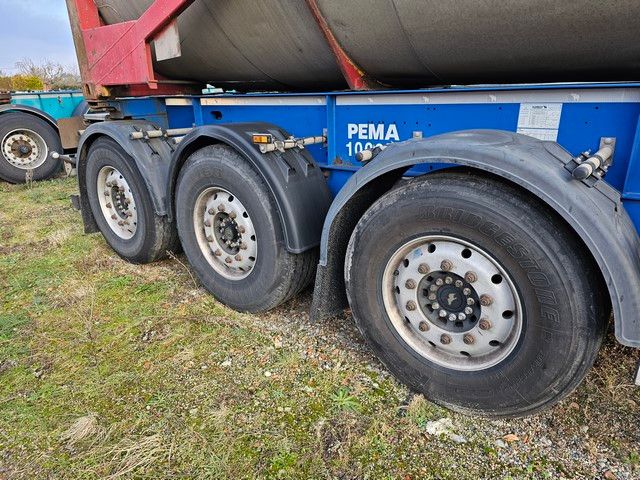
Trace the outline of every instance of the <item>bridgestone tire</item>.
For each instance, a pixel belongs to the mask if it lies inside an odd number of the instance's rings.
[[[289,299],[308,285],[313,277],[318,258],[316,249],[299,254],[289,253],[285,248],[281,223],[275,203],[264,181],[252,167],[232,148],[221,145],[212,145],[197,151],[188,158],[179,175],[176,192],[176,214],[178,231],[183,249],[200,282],[217,300],[238,311],[257,312],[269,310]],[[197,200],[204,191],[211,188],[221,188],[235,196],[245,208],[254,226],[257,240],[257,254],[255,264],[248,275],[240,280],[227,278],[216,271],[205,256],[212,253],[202,251],[197,240],[194,223],[194,211]]]
[[[371,206],[358,223],[351,237],[345,261],[345,276],[349,301],[357,326],[375,353],[394,375],[412,389],[439,404],[459,411],[493,417],[511,417],[528,415],[546,408],[568,395],[578,385],[594,362],[602,340],[610,307],[599,272],[572,230],[549,208],[531,195],[496,179],[457,172],[429,174],[390,191]],[[523,305],[523,328],[514,350],[499,363],[484,370],[470,371],[446,368],[420,355],[404,341],[393,326],[382,299],[382,276],[389,260],[402,244],[426,234],[454,236],[473,243],[492,255],[512,278]]]
[[[62,153],[61,141],[57,132],[48,122],[34,115],[21,112],[8,112],[0,115],[0,142],[2,142],[9,133],[15,130],[24,129],[30,130],[38,134],[47,146],[48,152],[47,157],[44,162],[33,170],[33,175],[32,180],[36,181],[48,179],[54,176],[62,170],[62,160],[52,158],[52,152]],[[0,179],[12,183],[24,183],[26,179],[27,170],[14,166],[7,160],[2,152],[0,152]]]
[[[116,142],[108,138],[100,138],[92,144],[88,153],[85,179],[88,198],[92,213],[102,234],[107,242],[118,255],[130,262],[140,264],[149,263],[166,257],[169,252],[176,252],[179,248],[175,226],[168,221],[166,217],[158,216],[154,211],[153,204],[146,186],[132,159],[126,153]],[[99,204],[98,196],[104,193],[97,191],[97,180],[100,170],[106,166],[116,168],[125,178],[131,188],[137,211],[137,228],[134,235],[128,239],[123,239],[115,233],[108,224]]]

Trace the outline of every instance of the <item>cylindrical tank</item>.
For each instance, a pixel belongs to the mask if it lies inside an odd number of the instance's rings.
[[[390,87],[419,87],[448,84],[639,80],[640,74],[640,1],[559,0],[317,0],[318,7],[339,44],[368,77]],[[179,18],[182,57],[156,63],[157,71],[170,79],[195,80],[238,90],[276,90],[293,91],[347,88],[346,84],[326,40],[305,0],[196,0]],[[153,0],[100,0],[100,12],[107,24],[138,18]]]

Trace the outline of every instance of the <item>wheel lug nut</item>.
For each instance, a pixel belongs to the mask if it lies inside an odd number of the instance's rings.
[[[444,284],[444,280],[443,282],[442,278],[438,278],[435,282],[436,285],[438,286],[442,286]]]
[[[238,215],[234,212],[230,212],[229,215],[229,216],[231,219],[235,219],[237,216]]]
[[[440,307],[439,303],[435,302],[431,304],[431,306],[434,311],[439,309]]]
[[[232,263],[232,261],[233,261],[231,257],[226,257],[225,262],[228,263]]]
[[[463,283],[461,280],[456,280],[455,282],[455,286],[459,288],[462,287]]]
[[[467,317],[466,314],[461,312],[462,313],[459,313],[457,317],[459,321],[463,321],[466,320]]]
[[[477,276],[475,272],[470,271],[466,273],[464,279],[469,283],[473,283],[477,281]]]
[[[116,214],[112,214],[111,217],[111,219],[115,220],[117,219],[117,215]]]
[[[111,203],[107,203],[106,206],[106,207],[110,209],[112,208],[112,204]]]
[[[463,338],[464,343],[468,345],[470,345],[474,344],[475,340],[475,338],[470,334],[465,334]]]
[[[416,284],[415,280],[411,279],[408,279],[405,283],[405,287],[408,289],[414,289],[416,288]]]
[[[206,235],[206,240],[209,242],[213,242],[214,240],[213,236],[209,235],[207,237]]]
[[[207,227],[211,227],[211,221],[209,220],[205,220],[204,222],[204,226]]]
[[[493,303],[493,299],[489,295],[483,294],[480,298],[480,302],[482,306],[489,306]]]
[[[450,277],[446,277],[445,279],[445,283],[447,284],[451,284],[453,281],[454,280]]]
[[[222,205],[218,205],[217,209],[219,210],[217,211],[224,212],[225,210],[225,206],[221,204]]]
[[[447,316],[447,312],[443,309],[439,311],[439,315],[442,319],[443,318]]]
[[[219,249],[217,249],[214,253],[215,256],[220,256],[222,255],[222,251]]]
[[[454,321],[458,318],[457,317],[454,313],[452,313],[448,315],[448,320],[453,322]]]
[[[248,248],[246,244],[242,242],[241,244],[240,242],[240,249],[245,250]]]
[[[238,228],[238,232],[242,234],[246,231],[244,226],[239,226]]]
[[[472,308],[468,306],[469,307],[465,307],[464,312],[465,314],[469,315],[474,312]]]
[[[105,190],[104,193],[105,196],[110,196],[111,193],[109,191]]]
[[[428,299],[431,301],[435,301],[437,297],[436,297],[435,293],[431,293],[430,295],[429,293]]]
[[[408,301],[406,304],[406,309],[410,311],[414,311],[416,308],[416,303],[413,301]]]
[[[419,324],[419,330],[423,332],[424,332],[428,331],[430,327],[429,326],[427,322],[421,321]]]
[[[449,271],[452,269],[453,265],[451,261],[447,260],[443,260],[441,263],[441,270],[445,271]]]
[[[440,339],[441,343],[445,345],[447,345],[451,343],[451,338],[449,335],[445,334],[443,334]]]
[[[214,215],[216,213],[214,209],[213,208],[209,208],[211,209],[208,209],[207,213],[210,215]]]
[[[439,288],[435,285],[431,285],[429,289],[432,292],[436,292],[438,289]]]
[[[482,318],[479,322],[479,324],[478,325],[481,330],[487,330],[491,328],[491,323],[488,319],[484,318]]]
[[[236,261],[242,261],[242,257],[241,255],[237,255],[234,257]]]
[[[467,298],[467,305],[471,306],[475,304],[475,300],[472,298]]]
[[[470,295],[471,291],[471,289],[467,287],[463,289],[463,294],[466,296]]]
[[[418,267],[418,272],[423,275],[428,273],[430,270],[428,265],[424,263],[421,263]]]

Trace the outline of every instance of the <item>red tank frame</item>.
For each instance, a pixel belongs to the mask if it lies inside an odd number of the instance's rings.
[[[196,86],[188,82],[177,82],[160,77],[153,69],[151,43],[168,28],[172,27],[178,16],[195,0],[156,0],[138,20],[106,25],[101,20],[95,0],[66,0],[81,74],[83,81],[83,91],[86,98],[94,101],[115,96],[133,96],[186,94],[196,92]],[[356,90],[366,90],[379,86],[367,78],[365,73],[351,60],[338,43],[323,17],[315,0],[306,0],[350,88]]]

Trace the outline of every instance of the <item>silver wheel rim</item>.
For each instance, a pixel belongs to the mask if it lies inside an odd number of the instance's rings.
[[[257,240],[254,225],[246,209],[239,199],[225,189],[212,187],[203,191],[197,198],[193,215],[194,229],[196,233],[198,243],[202,253],[215,271],[224,277],[231,280],[240,280],[247,277],[253,269],[257,258]]]
[[[455,370],[474,371],[490,368],[500,363],[513,351],[521,335],[523,322],[521,300],[513,282],[507,272],[486,252],[471,243],[449,236],[426,236],[409,241],[395,252],[385,267],[382,283],[383,303],[393,326],[403,340],[421,356],[438,365]]]
[[[97,193],[101,210],[106,221],[111,230],[122,239],[129,239],[133,237],[137,230],[137,213],[135,200],[132,191],[125,178],[116,168],[109,166],[105,166],[100,169],[97,179]]]
[[[12,165],[20,169],[29,170],[37,168],[45,162],[49,154],[47,145],[42,136],[32,130],[26,129],[17,129],[8,133],[3,139],[1,145],[2,154],[5,160]]]

